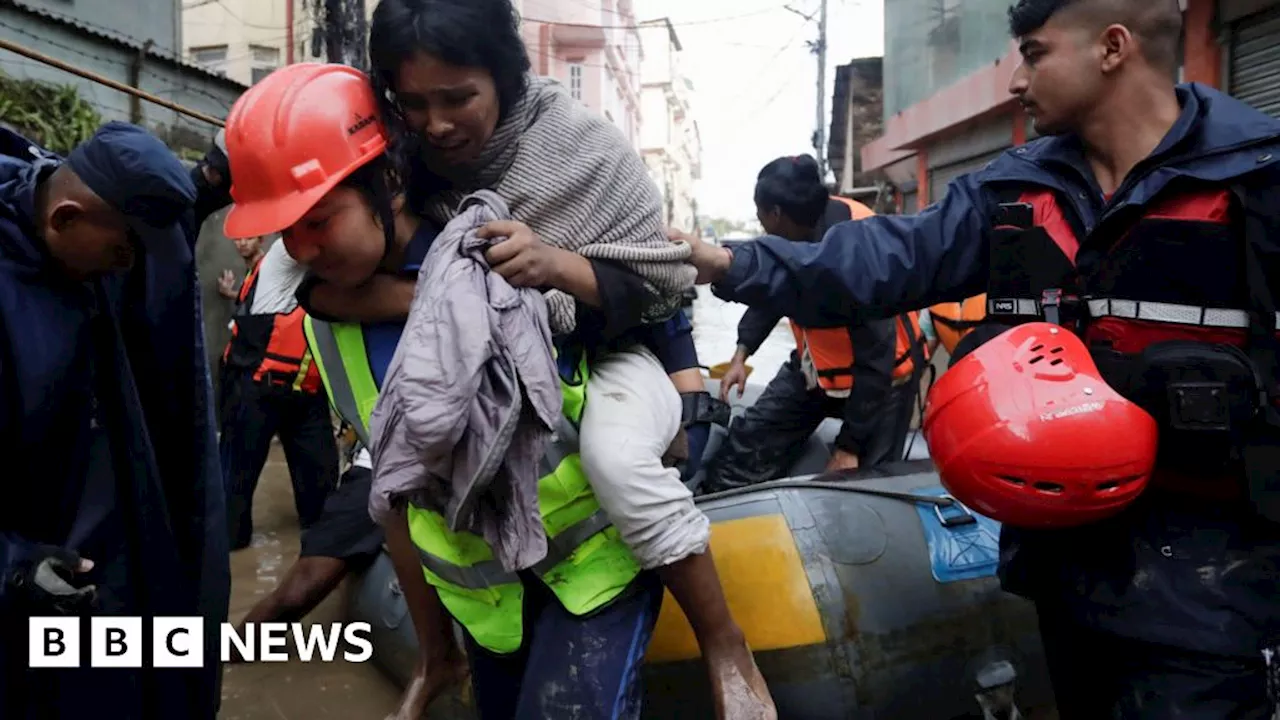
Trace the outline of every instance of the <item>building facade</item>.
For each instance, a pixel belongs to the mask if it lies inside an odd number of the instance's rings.
[[[885,5],[884,134],[861,149],[863,169],[882,171],[897,188],[897,208],[912,213],[944,197],[949,180],[980,168],[1007,149],[1036,137],[1030,122],[1007,88],[1020,59],[1015,43],[1008,36],[1005,0],[901,0]],[[1280,0],[1182,0],[1185,33],[1178,79],[1215,86],[1271,114],[1280,116]]]
[[[641,41],[637,27],[632,0],[599,0],[589,3],[578,0],[522,0],[519,8],[523,20],[522,31],[534,70],[540,75],[555,78],[567,88],[572,96],[603,115],[619,129],[636,150],[640,148],[641,106]]]
[[[641,151],[650,175],[662,194],[665,222],[670,226],[696,233],[700,231],[696,198],[696,183],[701,177],[701,147],[698,126],[692,112],[693,85],[682,74],[680,66],[682,47],[674,28],[666,18],[641,23],[639,31],[644,50],[641,74],[643,78],[641,100],[644,122],[640,136]]]
[[[516,0],[513,4],[522,18],[522,32],[535,73],[559,80],[576,98],[611,121],[639,150],[641,45],[631,0],[602,0],[590,4],[575,0]],[[188,0],[182,15],[183,46],[188,60],[246,85],[255,83],[277,68],[294,62],[326,61],[325,36],[315,17],[318,0]],[[363,0],[366,20],[371,17],[377,0]]]
[[[883,210],[882,203],[893,197],[883,173],[876,170],[864,171],[862,163],[861,148],[881,135],[883,130],[883,58],[879,57],[858,58],[836,68],[827,154],[829,164],[835,180],[833,192],[862,201],[878,211]]]
[[[326,61],[325,36],[315,16],[322,4],[314,0],[187,0],[182,16],[183,46],[188,60],[246,85],[254,84],[279,67],[296,62]],[[366,23],[376,5],[375,0],[365,0]]]

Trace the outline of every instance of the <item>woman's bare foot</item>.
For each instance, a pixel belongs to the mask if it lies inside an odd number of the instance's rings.
[[[469,676],[469,669],[465,658],[459,654],[432,662],[420,660],[410,681],[403,692],[400,704],[396,711],[386,717],[385,720],[421,720],[430,704],[443,692],[454,686],[465,682]]]
[[[703,648],[703,657],[709,673],[716,710],[716,720],[777,720],[777,710],[766,683],[754,661],[753,654],[739,630],[736,636],[731,635],[706,644]]]

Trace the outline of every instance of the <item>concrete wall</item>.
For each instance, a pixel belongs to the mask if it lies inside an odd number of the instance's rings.
[[[154,42],[156,49],[172,54],[181,46],[181,25],[178,5],[181,0],[20,0],[23,4],[71,18],[99,30],[115,33],[127,38],[134,38],[140,43],[150,39]]]
[[[215,130],[209,125],[145,101],[136,101],[127,94],[11,53],[5,53],[0,56],[0,70],[16,78],[75,85],[82,97],[99,111],[104,120],[134,121],[149,127],[173,146],[204,150]],[[130,84],[133,64],[139,56],[139,51],[56,21],[28,13],[9,5],[0,5],[0,37],[125,84]],[[138,85],[141,89],[194,110],[219,118],[224,117],[244,88],[236,83],[149,55],[142,63]]]

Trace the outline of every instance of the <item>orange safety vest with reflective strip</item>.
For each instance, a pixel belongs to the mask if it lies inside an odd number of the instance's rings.
[[[803,328],[792,321],[791,326],[801,357],[808,356],[815,369],[820,387],[828,391],[847,391],[853,387],[854,348],[847,328]],[[910,377],[916,372],[917,360],[922,367],[929,359],[928,348],[920,326],[918,312],[913,311],[899,316],[897,324],[895,359],[892,376],[895,383]],[[818,231],[823,232],[835,223],[872,217],[877,214],[864,204],[844,197],[830,196],[830,200],[840,205],[829,205]],[[847,208],[848,217],[842,217]]]
[[[829,391],[847,391],[853,388],[854,349],[848,328],[803,328],[792,321],[791,326],[801,358],[808,356],[814,367],[820,388]],[[929,353],[920,325],[918,312],[913,311],[899,316],[897,322],[895,358],[892,376],[895,382],[908,378],[915,373],[918,361],[922,365],[928,361]]]
[[[928,308],[940,344],[953,356],[959,341],[986,320],[986,293],[958,302],[940,303]]]
[[[257,261],[244,281],[238,297],[238,310],[232,322],[232,335],[223,355],[223,363],[229,367],[253,370],[253,380],[309,393],[317,393],[322,383],[318,369],[313,361],[305,336],[303,326],[305,312],[300,306],[288,313],[250,314],[257,286],[258,274],[265,256]]]

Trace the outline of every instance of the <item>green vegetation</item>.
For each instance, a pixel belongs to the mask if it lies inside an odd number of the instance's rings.
[[[79,143],[90,137],[103,121],[97,110],[79,95],[77,89],[71,85],[55,85],[33,80],[18,80],[0,72],[0,120],[47,149],[62,154],[67,153]]]

